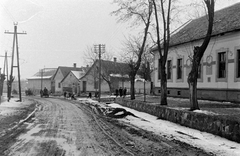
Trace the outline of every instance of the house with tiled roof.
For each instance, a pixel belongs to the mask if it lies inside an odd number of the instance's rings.
[[[85,71],[82,67],[82,70],[78,71],[71,70],[64,79],[60,82],[62,87],[62,91],[65,92],[70,92],[76,95],[80,95],[80,78],[84,76],[86,72]]]
[[[62,83],[61,83],[64,78],[70,73],[68,72],[75,71],[81,71],[84,69],[82,68],[76,67],[76,62],[75,64],[74,62],[73,67],[71,67],[59,66],[56,71],[53,77],[51,86],[52,90],[52,93],[57,94],[62,94],[63,90],[62,91],[63,87],[62,89]]]
[[[198,99],[205,99],[227,101],[240,101],[240,17],[240,3],[236,4],[215,12],[213,30],[211,39],[202,59],[199,70],[198,86]],[[176,33],[171,36],[169,52],[166,65],[168,86],[168,96],[181,97],[189,98],[189,93],[187,79],[189,73],[191,69],[191,58],[193,51],[193,47],[201,45],[206,34],[208,25],[208,20],[206,15],[190,22]],[[160,85],[159,56],[157,49],[154,49],[154,62],[155,66],[154,89],[154,94],[160,94]]]
[[[51,90],[51,85],[53,77],[57,69],[55,68],[46,68],[39,70],[39,72],[38,72],[32,76],[28,78],[27,79],[27,89],[30,89],[35,94],[39,94],[41,89],[43,89],[45,86],[50,92]]]
[[[105,60],[101,60],[101,92],[112,92],[112,94],[115,90],[121,88],[119,87],[126,88],[129,92],[130,90],[130,81],[129,76],[130,68],[128,64],[127,63],[117,62],[116,58],[115,57],[113,61]],[[96,60],[85,75],[81,78],[80,79],[80,84],[81,92],[94,92],[98,91],[99,86],[98,81],[99,83],[99,60]],[[143,81],[140,81],[136,79],[135,83],[135,87],[136,93],[141,93],[145,92],[143,90],[144,86]],[[150,93],[151,83],[152,82],[147,82],[146,86],[147,90],[147,93]],[[110,88],[108,81],[112,84]]]
[[[110,92],[110,90],[113,91],[121,86],[124,86],[124,82],[129,80],[128,74],[130,69],[129,68],[128,64],[126,63],[117,62],[116,58],[114,58],[114,61],[102,60],[101,61],[101,91],[104,92]],[[99,85],[98,86],[99,80],[99,60],[96,60],[87,72],[81,79],[80,77],[81,84],[80,84],[82,93],[83,92],[93,92],[98,91]],[[112,88],[110,89],[109,85],[107,82],[107,81],[111,82],[111,84]],[[105,81],[104,79],[105,77]]]

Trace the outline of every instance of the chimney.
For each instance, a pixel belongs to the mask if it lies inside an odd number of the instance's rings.
[[[115,56],[114,58],[114,62],[117,62],[117,58]]]
[[[76,68],[76,63],[75,64],[74,62],[73,67]]]

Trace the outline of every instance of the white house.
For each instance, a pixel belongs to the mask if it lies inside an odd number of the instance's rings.
[[[215,12],[213,32],[211,40],[202,59],[201,66],[199,70],[198,89],[198,99],[205,99],[227,101],[240,101],[240,17],[240,2],[234,5]],[[191,63],[190,58],[192,55],[193,47],[201,45],[206,34],[208,22],[206,16],[194,20],[189,23],[179,31],[171,36],[169,53],[166,65],[167,77],[168,96],[183,97],[189,97],[187,78],[191,68]],[[154,94],[160,94],[159,63],[159,52],[154,48],[154,62],[155,66],[154,83]]]
[[[31,90],[35,94],[39,94],[41,89],[43,89],[45,86],[50,92],[52,89],[51,87],[53,75],[55,74],[56,70],[56,68],[45,68],[43,69],[42,69],[31,77],[27,78],[27,88]]]
[[[83,76],[85,75],[85,71],[83,69],[80,71],[73,71],[73,70],[68,73],[67,75],[61,82],[62,86],[61,84],[63,90],[61,91],[66,92],[64,91],[68,92],[71,92],[77,95],[80,95],[80,81],[79,79]]]
[[[61,81],[68,75],[70,71],[82,71],[82,68],[80,68],[76,67],[76,64],[74,63],[73,67],[69,67],[59,66],[53,77],[51,86],[52,88],[52,92],[55,94],[62,94],[62,88]]]

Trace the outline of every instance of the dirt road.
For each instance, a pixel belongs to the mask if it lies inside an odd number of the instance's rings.
[[[14,143],[5,151],[4,155],[15,156],[63,156],[63,155],[70,156],[89,156],[114,155],[112,156],[121,155],[147,155],[165,155],[209,155],[200,150],[179,142],[171,142],[163,138],[129,125],[125,125],[114,119],[104,117],[94,113],[88,105],[78,102],[60,99],[48,98],[37,98],[36,100],[39,105],[39,109],[35,112],[35,117],[25,123],[26,131],[20,135],[18,137]]]

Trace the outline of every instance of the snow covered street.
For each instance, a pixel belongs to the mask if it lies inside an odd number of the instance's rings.
[[[43,144],[44,141],[55,141],[58,143],[55,147],[62,150],[65,154],[69,152],[74,155],[80,152],[75,148],[81,145],[76,145],[72,142],[69,144],[62,140],[61,126],[71,124],[71,127],[77,124],[63,123],[57,124],[61,121],[59,117],[64,118],[64,116],[70,117],[76,108],[82,108],[81,103],[89,104],[92,106],[102,108],[122,108],[136,116],[127,115],[126,117],[117,119],[122,125],[131,125],[137,129],[150,132],[169,141],[159,142],[160,146],[167,149],[166,145],[176,147],[180,149],[179,145],[173,145],[169,142],[179,142],[185,143],[198,149],[201,149],[211,155],[222,156],[240,156],[240,145],[237,143],[218,136],[196,130],[179,125],[168,121],[157,119],[157,117],[125,107],[115,103],[107,104],[84,98],[78,99],[75,104],[77,107],[71,104],[66,101],[55,100],[51,99],[41,99],[45,101],[40,106],[38,110],[34,109],[28,113],[38,115],[29,123],[27,122],[24,124],[27,130],[29,130],[26,134],[20,135],[17,142],[8,151],[10,155],[14,155],[18,151],[18,155],[24,153],[25,146],[21,145],[24,140],[26,145],[34,140],[35,144]],[[0,106],[0,119],[13,116],[23,111],[23,109],[28,107],[31,103],[30,101],[16,102],[16,99],[13,99],[9,102],[3,102]],[[134,142],[135,146],[139,143],[149,145],[153,143],[144,142],[147,140],[143,140],[140,142]],[[42,125],[49,125],[51,120],[53,125],[48,129],[44,129]],[[2,130],[0,133],[2,137],[7,130]],[[73,133],[77,135],[75,137],[75,141],[78,136],[76,132],[81,132],[78,130]],[[46,131],[45,135],[40,134],[41,131]],[[80,110],[78,110],[76,114],[78,118]],[[84,119],[82,113],[81,120],[78,119],[79,122]],[[28,146],[26,146],[34,153],[33,149]],[[50,118],[45,118],[48,116],[42,114],[47,113]],[[87,138],[88,141],[92,142],[91,138]],[[198,113],[208,113],[203,111],[204,112],[199,111]],[[117,139],[123,141],[122,137]],[[50,139],[46,134],[51,135]],[[40,136],[35,136],[38,132]],[[111,129],[117,130],[116,127]],[[108,127],[106,131],[110,131]],[[38,99],[39,103],[42,100]],[[23,118],[28,118],[27,115]],[[19,118],[19,123],[22,122]],[[159,148],[159,145],[154,146]],[[54,105],[53,102],[57,102]],[[70,119],[75,121],[76,119]],[[82,126],[78,126],[78,129]],[[148,151],[152,151],[149,148]],[[72,135],[67,136],[71,137]],[[118,131],[117,135],[119,135]],[[17,150],[21,150],[21,152]]]

